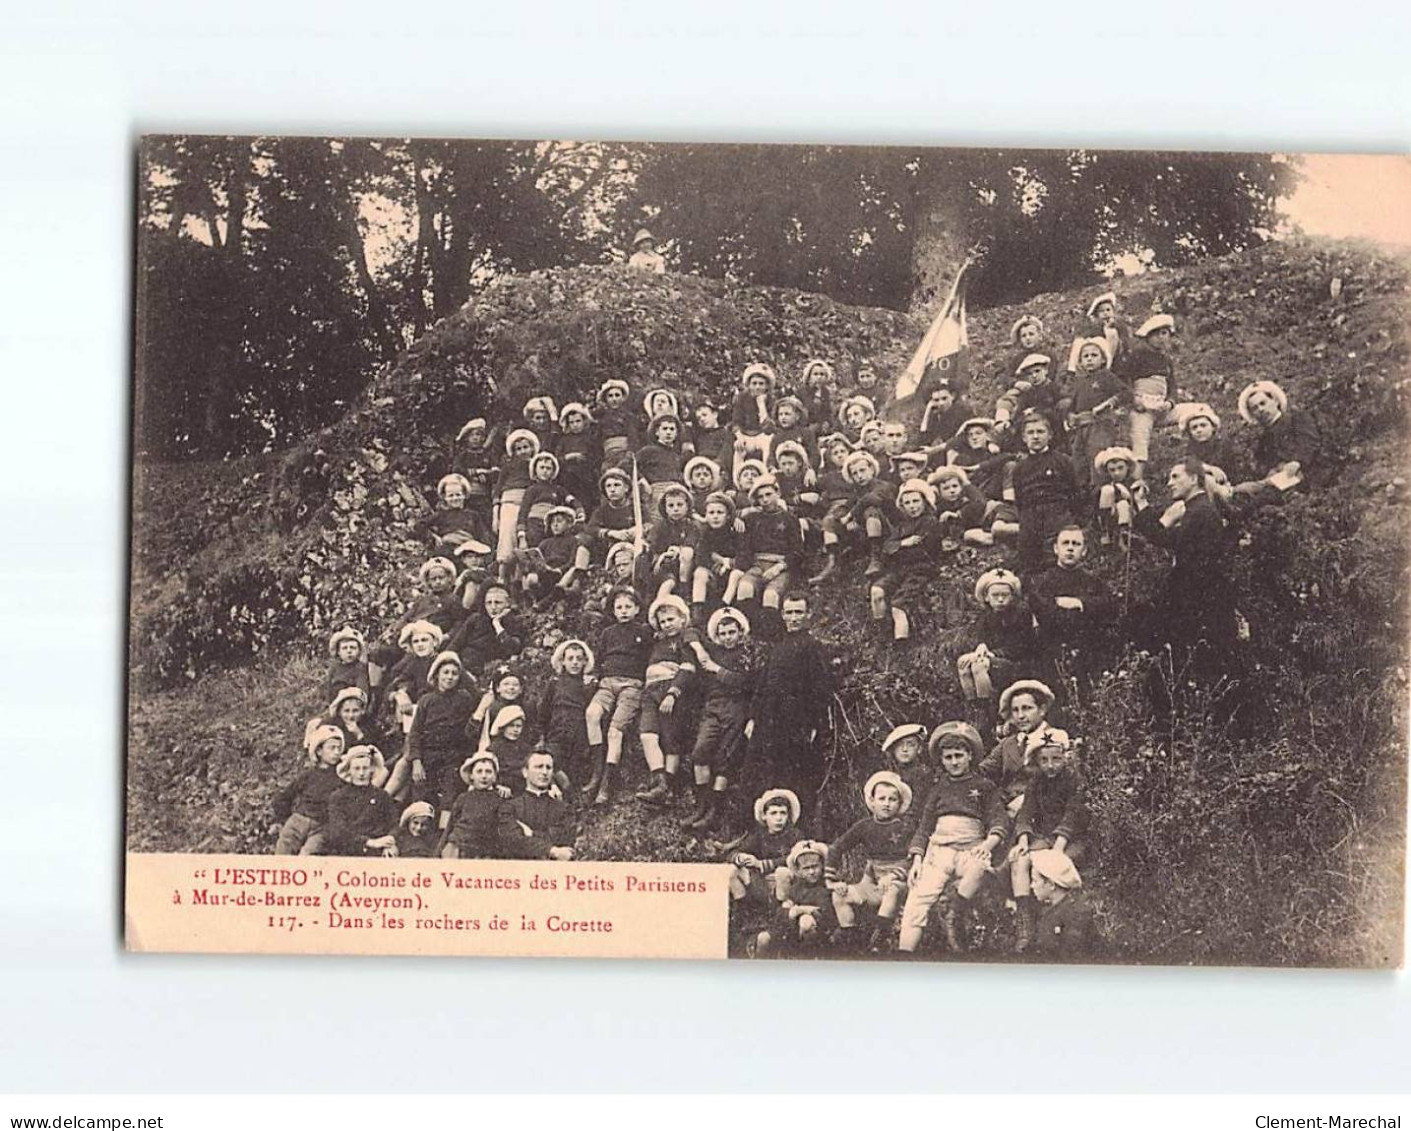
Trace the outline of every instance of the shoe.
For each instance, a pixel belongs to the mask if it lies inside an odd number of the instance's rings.
[[[827,581],[833,575],[837,568],[837,558],[835,553],[829,553],[823,567],[819,573],[808,579],[808,584],[812,586],[820,585]]]
[[[952,900],[947,903],[943,918],[943,928],[945,943],[948,949],[954,953],[964,953],[967,949],[961,909],[957,907],[958,900]]]
[[[866,951],[870,954],[879,954],[886,953],[890,948],[892,922],[880,923],[874,928],[867,942]]]
[[[884,572],[884,567],[879,553],[874,552],[870,555],[868,563],[864,571],[864,577],[869,578],[877,576]]]
[[[594,768],[591,776],[581,789],[582,794],[589,796],[595,796],[603,782],[605,766],[605,750],[601,747],[595,747],[590,752],[593,762]]]
[[[616,764],[607,763],[602,768],[602,776],[593,804],[600,807],[610,805],[616,791],[619,769]]]
[[[695,786],[695,805],[691,813],[684,822],[684,827],[695,830],[701,830],[708,827],[706,819],[712,806],[712,792],[709,783],[704,786]]]
[[[653,771],[651,784],[636,792],[635,798],[642,803],[653,806],[663,806],[669,801],[671,792],[664,770]]]

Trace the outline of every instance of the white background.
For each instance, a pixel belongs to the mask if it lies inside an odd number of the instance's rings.
[[[0,711],[4,775],[0,782],[0,1090],[459,1090],[471,1088],[831,1089],[1372,1091],[1407,1087],[1411,1028],[1406,977],[1386,974],[1204,970],[944,968],[830,964],[705,965],[128,957],[120,952],[118,888],[133,141],[140,130],[426,133],[479,136],[1107,145],[1405,152],[1411,127],[1411,6],[1396,4],[1079,4],[714,2],[695,15],[675,3],[472,5],[242,3],[238,5],[36,3],[7,5],[0,40],[3,428],[0,450]]]

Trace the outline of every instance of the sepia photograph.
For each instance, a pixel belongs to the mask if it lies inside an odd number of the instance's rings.
[[[153,134],[137,144],[125,821],[127,946],[159,950],[1394,968],[1403,964],[1407,764],[1411,162],[1406,156]]]

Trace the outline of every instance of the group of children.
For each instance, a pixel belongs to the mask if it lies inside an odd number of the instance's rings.
[[[1089,687],[1116,619],[1114,593],[1083,563],[1092,552],[1125,553],[1157,423],[1178,427],[1188,453],[1238,479],[1240,466],[1210,405],[1175,402],[1171,316],[1159,313],[1131,330],[1107,293],[1089,307],[1090,326],[1073,340],[1062,375],[1037,317],[1014,323],[1012,364],[989,416],[976,412],[966,386],[927,375],[919,422],[884,418],[876,368],[858,365],[853,387],[840,391],[830,363],[811,359],[788,390],[767,363],[747,365],[728,409],[609,378],[589,403],[531,396],[516,421],[471,420],[456,434],[450,468],[436,485],[437,507],[418,527],[428,549],[417,595],[401,618],[371,641],[349,626],[332,634],[323,713],[305,728],[306,767],[276,799],[277,853],[572,859],[578,806],[614,804],[624,750],[636,740],[649,776],[636,801],[666,812],[690,769],[695,804],[681,827],[693,835],[738,833],[729,799],[756,768],[755,827],[728,844],[736,902],[758,954],[827,943],[915,951],[939,902],[943,941],[964,950],[973,902],[996,870],[1007,875],[1019,922],[1017,947],[1081,948],[1088,932],[1079,862],[1084,819],[1073,741],[1045,721],[1057,687]],[[881,746],[886,762],[862,789],[863,817],[828,844],[806,837],[822,776],[813,742],[826,715],[826,663],[807,630],[811,587],[843,576],[847,557],[859,558],[869,614],[891,641],[907,641],[942,581],[958,578],[980,547],[1013,546],[1012,565],[985,569],[972,585],[978,620],[955,669],[968,716],[927,730],[916,722],[896,728]],[[548,675],[534,679],[524,661],[529,609],[558,625]]]

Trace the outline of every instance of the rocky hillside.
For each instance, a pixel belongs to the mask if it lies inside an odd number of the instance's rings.
[[[1385,925],[1400,905],[1399,867],[1404,790],[1406,530],[1407,264],[1355,245],[1290,242],[1183,270],[1117,281],[1124,308],[1136,320],[1155,307],[1176,314],[1180,328],[1179,383],[1189,395],[1214,402],[1238,437],[1234,396],[1248,380],[1274,378],[1319,419],[1336,472],[1326,493],[1256,520],[1241,543],[1240,604],[1254,627],[1248,669],[1272,690],[1263,700],[1265,738],[1256,745],[1192,728],[1181,766],[1142,762],[1138,658],[1121,672],[1084,730],[1103,775],[1098,797],[1112,831],[1102,851],[1113,957],[1176,961],[1385,962],[1395,947]],[[759,357],[792,374],[812,355],[830,358],[845,375],[862,358],[899,370],[925,328],[896,312],[850,308],[816,295],[675,276],[656,278],[612,268],[575,268],[508,279],[435,328],[371,384],[361,404],[336,425],[279,458],[213,467],[138,467],[134,513],[129,842],[134,849],[268,851],[266,801],[293,764],[327,626],[347,620],[367,626],[396,617],[410,594],[421,548],[409,537],[461,422],[493,403],[518,404],[530,389],[569,399],[587,394],[609,375],[723,396],[744,363]],[[819,632],[845,647],[828,803],[843,811],[879,729],[911,717],[937,721],[955,708],[950,655],[966,615],[964,585],[985,562],[973,559],[937,590],[925,643],[899,655],[868,633],[861,587],[848,578],[824,595]],[[597,856],[705,858],[711,847],[680,842],[670,822],[593,819],[584,840]],[[971,313],[978,398],[991,398],[1017,307]],[[1091,294],[1061,292],[1025,303],[1066,343]],[[1144,549],[1115,581],[1135,604],[1159,579],[1161,559]],[[554,637],[546,624],[534,655]]]

